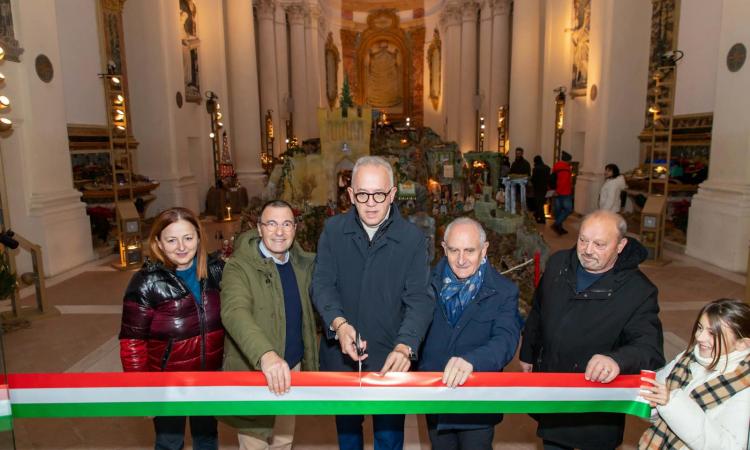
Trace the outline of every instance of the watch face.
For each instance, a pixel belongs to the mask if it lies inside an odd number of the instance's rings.
[[[139,231],[139,222],[136,220],[130,220],[125,222],[125,231],[128,233],[138,233]]]
[[[656,228],[657,226],[657,218],[654,216],[645,216],[643,219],[643,224],[644,228]]]

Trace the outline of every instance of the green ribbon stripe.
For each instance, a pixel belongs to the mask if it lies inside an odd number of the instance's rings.
[[[452,413],[575,413],[594,412],[623,413],[648,418],[651,412],[650,406],[645,403],[633,401],[616,401],[611,401],[346,401],[324,402],[296,401],[200,402],[143,402],[40,404],[12,404],[13,418],[98,417],[207,415],[212,416],[237,415],[344,415]]]

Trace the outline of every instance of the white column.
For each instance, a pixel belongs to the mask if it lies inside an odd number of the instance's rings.
[[[306,115],[308,116],[308,127],[309,137],[319,137],[317,118],[317,110],[321,105],[320,74],[319,35],[318,31],[320,14],[320,8],[316,5],[310,5],[308,9],[308,13],[305,18],[306,61],[307,71],[306,71],[308,86],[307,88],[308,96]]]
[[[256,0],[255,9],[258,25],[258,61],[260,68],[260,93],[261,117],[265,119],[268,110],[271,110],[273,125],[277,130],[281,124],[279,110],[276,55],[274,22],[275,6],[275,0]],[[279,139],[274,139],[274,154],[279,154]],[[264,139],[265,127],[261,128],[261,139]],[[265,146],[264,140],[261,145]]]
[[[492,35],[492,13],[491,6],[488,2],[484,2],[481,7],[479,15],[479,36],[481,36],[479,40],[478,69],[478,86],[477,90],[480,101],[478,115],[485,118],[486,124],[484,145],[483,150],[492,149],[492,146],[488,147],[489,141],[488,142],[490,128],[488,122],[490,119],[490,106],[492,47],[493,42]],[[477,148],[477,150],[482,150],[482,148]]]
[[[571,102],[584,102],[587,108],[585,126],[586,136],[579,174],[576,184],[576,211],[584,214],[597,208],[600,189],[604,179],[604,165],[615,162],[624,172],[638,164],[638,135],[643,127],[643,115],[646,108],[646,79],[648,71],[648,46],[651,11],[651,2],[647,0],[632,0],[628,2],[613,2],[609,0],[592,0],[591,11],[591,27],[588,72],[588,87],[585,97],[567,100]],[[545,102],[554,103],[554,92],[546,90],[543,95]],[[591,101],[590,90],[595,83],[599,92],[596,100]],[[543,119],[553,123],[554,115]]]
[[[458,141],[459,119],[459,99],[460,73],[454,65],[460,61],[461,21],[461,11],[455,3],[446,5],[440,20],[444,31],[443,58],[441,64],[443,76],[443,93],[442,108],[444,112],[444,120],[445,126],[443,131],[444,137],[447,141]]]
[[[745,108],[750,102],[750,93],[746,88],[750,83],[750,72],[747,62],[738,72],[730,72],[727,67],[727,54],[734,44],[739,42],[750,43],[750,29],[744,25],[750,20],[750,3],[743,0],[724,0],[716,76],[716,90],[709,171],[709,178],[700,185],[698,193],[693,197],[689,215],[686,253],[700,259],[728,270],[742,272],[748,270],[748,245],[750,241],[750,119]]]
[[[539,136],[540,120],[539,113],[540,91],[540,55],[541,51],[540,34],[540,0],[514,0],[510,82],[509,135],[511,150],[519,146],[526,149],[527,154],[536,154],[540,143]]]
[[[289,82],[288,57],[289,53],[287,35],[286,12],[284,8],[278,7],[275,13],[275,47],[277,74],[277,82],[279,109],[278,115],[279,119],[279,123],[276,129],[276,136],[280,146],[279,149],[282,153],[286,150],[285,141],[287,137],[286,130],[286,121],[290,116],[287,103],[290,97]]]
[[[260,161],[261,139],[261,118],[259,108],[258,76],[252,4],[246,0],[225,0],[225,21],[227,29],[227,63],[229,90],[229,95],[233,100],[230,106],[229,120],[231,124],[230,132],[233,154],[236,160],[236,169],[239,181],[247,188],[250,195],[259,194],[263,187],[264,175]]]
[[[489,130],[486,148],[490,150],[496,150],[498,135],[497,123],[499,107],[508,104],[509,95],[510,59],[510,0],[494,0],[490,2],[492,15],[492,34],[491,55],[490,88],[488,92],[488,103],[489,114],[485,115],[487,126]]]
[[[70,153],[68,149],[64,89],[60,69],[61,65],[55,0],[28,0],[14,3],[14,21],[16,34],[26,51],[19,63],[5,61],[0,67],[7,80],[1,92],[10,98],[12,109],[3,115],[14,122],[13,131],[3,135],[0,145],[2,149],[4,186],[7,196],[10,222],[4,225],[42,247],[46,276],[55,275],[93,259],[90,227],[84,204],[80,201],[81,193],[73,188]],[[50,60],[55,71],[50,83],[43,83],[36,74],[34,58],[38,54],[45,54]],[[14,251],[24,257],[19,262],[19,272],[30,270],[30,264],[24,252]]]
[[[294,132],[297,138],[301,141],[311,136],[308,124],[310,121],[307,104],[307,79],[308,73],[306,62],[305,36],[304,23],[307,12],[303,4],[295,3],[286,6],[290,30],[291,68],[290,66],[293,107]]]
[[[476,145],[477,125],[475,103],[475,97],[477,93],[477,14],[480,6],[473,0],[465,0],[461,7],[462,18],[461,31],[460,85],[460,97],[459,101],[460,117],[459,144],[461,152],[475,150]]]

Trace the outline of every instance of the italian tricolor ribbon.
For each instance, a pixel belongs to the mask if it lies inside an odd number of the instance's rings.
[[[152,416],[187,415],[314,415],[359,414],[488,413],[561,413],[606,412],[622,413],[645,417],[650,416],[650,406],[640,395],[640,375],[622,375],[609,384],[589,382],[580,374],[526,373],[474,373],[463,386],[453,389],[443,386],[440,373],[428,372],[391,373],[382,376],[376,373],[363,373],[362,388],[357,373],[327,372],[293,372],[291,392],[277,397],[268,390],[264,376],[258,372],[141,372],[137,373],[13,374],[7,376],[8,389],[0,401],[0,414],[17,418]]]

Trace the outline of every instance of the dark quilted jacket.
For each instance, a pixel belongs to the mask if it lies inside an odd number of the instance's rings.
[[[208,278],[201,281],[202,301],[200,307],[187,287],[178,277],[175,272],[158,263],[147,261],[131,280],[124,295],[123,313],[120,335],[120,356],[124,371],[181,371],[220,370],[222,361],[224,333],[220,317],[220,281],[224,263],[220,259],[208,258]]]

